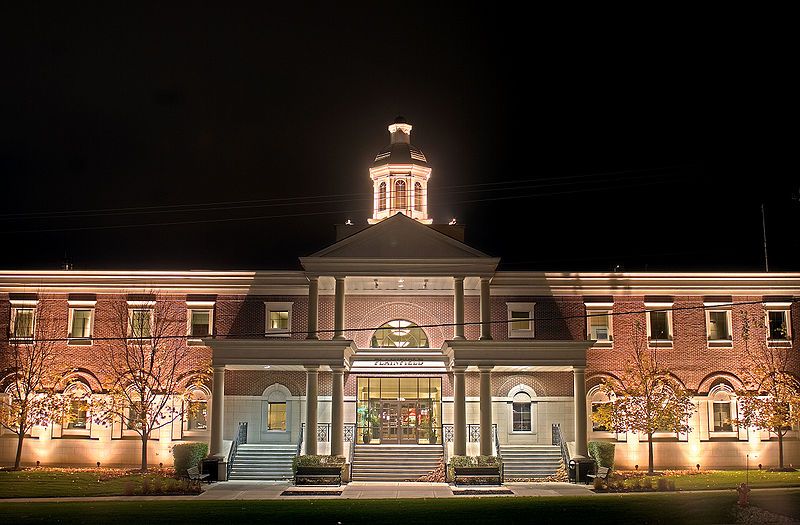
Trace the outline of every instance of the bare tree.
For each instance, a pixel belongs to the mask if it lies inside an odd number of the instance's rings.
[[[61,416],[65,413],[66,399],[54,390],[59,378],[56,360],[56,339],[58,338],[57,321],[47,307],[41,301],[35,305],[16,309],[8,335],[7,344],[3,350],[4,355],[2,360],[11,373],[6,390],[7,399],[0,398],[0,425],[17,435],[17,447],[14,468],[20,469],[24,440],[35,426],[48,426],[53,419]]]
[[[783,443],[785,435],[794,425],[800,423],[800,380],[790,371],[791,363],[790,354],[792,349],[788,343],[788,326],[776,327],[776,335],[782,340],[776,344],[768,344],[766,337],[754,337],[754,332],[770,336],[766,323],[767,314],[765,310],[760,319],[754,318],[745,311],[741,311],[743,317],[741,333],[745,348],[745,364],[741,372],[746,387],[739,391],[740,415],[737,424],[771,432],[778,436],[779,452],[779,469],[784,470],[784,458]]]
[[[601,404],[593,415],[593,419],[598,423],[615,432],[631,432],[646,435],[648,439],[648,473],[652,475],[654,466],[653,435],[657,432],[685,433],[691,430],[688,422],[695,408],[691,400],[691,394],[672,375],[668,369],[658,364],[657,347],[649,347],[641,323],[637,322],[635,327],[633,351],[626,360],[625,368],[618,381],[606,380],[601,387],[612,401]]]
[[[176,403],[182,376],[190,365],[190,350],[186,343],[185,309],[180,307],[179,303],[165,296],[148,294],[136,297],[136,301],[115,303],[110,321],[113,332],[112,336],[101,348],[99,358],[107,382],[106,395],[92,401],[92,411],[96,422],[107,425],[120,422],[124,429],[135,431],[141,439],[141,471],[147,471],[147,443],[153,431],[170,424],[181,416],[180,403]]]

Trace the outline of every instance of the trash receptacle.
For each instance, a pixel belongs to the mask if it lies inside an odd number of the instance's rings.
[[[200,465],[201,473],[205,473],[209,474],[207,481],[211,482],[215,482],[219,480],[218,474],[219,462],[219,458],[211,457],[213,458],[206,458],[202,460]]]
[[[569,461],[569,482],[586,482],[590,473],[594,472],[594,466],[595,462],[593,459],[582,456],[576,456]]]

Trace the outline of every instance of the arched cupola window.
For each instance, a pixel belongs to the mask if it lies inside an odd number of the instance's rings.
[[[407,203],[406,184],[405,180],[399,179],[395,181],[395,204],[394,208],[399,209],[404,209],[407,207]]]
[[[386,210],[387,201],[386,188],[386,182],[381,182],[379,186],[378,199],[378,208],[380,212]]]
[[[421,183],[417,181],[414,185],[414,211],[421,211],[422,209],[423,197],[422,192],[423,192]]]
[[[417,325],[407,320],[393,320],[383,325],[372,335],[371,348],[429,348],[429,343],[428,338],[424,331]]]

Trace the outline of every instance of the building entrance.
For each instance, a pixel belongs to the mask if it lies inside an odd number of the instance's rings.
[[[441,378],[395,378],[358,378],[357,424],[358,432],[358,442],[368,444],[441,444]]]

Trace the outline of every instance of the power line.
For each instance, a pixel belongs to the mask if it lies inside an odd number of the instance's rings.
[[[769,301],[751,301],[716,303],[712,306],[703,305],[697,306],[650,308],[621,312],[590,313],[561,316],[518,318],[506,320],[478,321],[459,323],[436,323],[414,326],[420,328],[438,328],[462,326],[480,326],[486,324],[506,324],[521,321],[541,322],[580,319],[587,319],[592,317],[638,315],[655,312],[667,312],[714,309],[739,306],[766,304]],[[262,337],[276,336],[276,333],[264,332],[243,332],[245,333],[218,335],[210,335],[203,338],[218,339],[225,339],[263,336]],[[78,339],[96,341],[139,340],[132,337],[91,337]],[[156,337],[155,339],[200,339],[201,337],[190,335],[168,335]],[[378,327],[354,328],[344,328],[341,332],[373,332],[382,328]],[[35,342],[62,342],[77,339],[65,337],[66,338],[37,338]],[[290,335],[307,335],[309,330],[295,330],[286,332],[280,332],[281,338]],[[314,333],[318,335],[332,333],[336,333],[337,329],[317,329]],[[791,298],[785,302],[800,303],[800,298]],[[146,341],[151,338],[141,338]],[[8,340],[13,344],[13,338]]]

